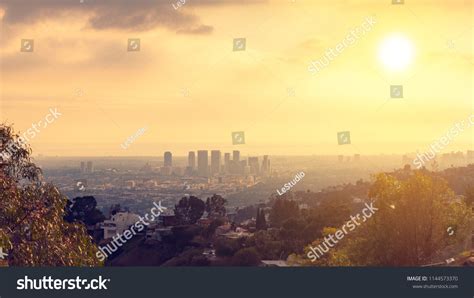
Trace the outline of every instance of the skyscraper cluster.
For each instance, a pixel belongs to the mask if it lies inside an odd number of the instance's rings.
[[[232,152],[232,159],[230,153],[224,153],[224,158],[222,158],[222,154],[220,150],[210,150],[210,157],[208,150],[198,150],[196,155],[196,151],[190,151],[188,154],[188,162],[184,174],[191,176],[209,177],[221,174],[248,175],[267,175],[271,172],[270,161],[267,155],[263,156],[263,160],[260,165],[259,157],[249,157],[248,160],[241,160],[240,151],[236,150]],[[164,175],[168,175],[175,172],[175,171],[172,165],[172,152],[164,152],[164,165],[161,169],[161,173]]]
[[[94,170],[92,161],[88,161],[87,163],[83,161],[82,161],[80,165],[81,165],[81,173],[84,174],[89,173],[93,173]]]

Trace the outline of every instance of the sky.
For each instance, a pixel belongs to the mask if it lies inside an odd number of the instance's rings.
[[[390,0],[267,0],[185,0],[177,1],[125,0],[0,0],[0,121],[14,126],[16,131],[25,132],[55,109],[61,114],[29,140],[34,153],[49,156],[154,156],[169,150],[176,155],[185,155],[190,150],[219,149],[223,151],[240,150],[245,154],[296,155],[329,154],[386,154],[424,151],[458,122],[473,114],[473,27],[473,0],[406,0],[402,5],[392,5]],[[443,149],[447,152],[458,150],[474,150],[474,128],[466,128]],[[232,145],[232,132],[245,131],[245,144]],[[32,53],[21,51],[22,38],[34,40]],[[350,144],[339,145],[337,133],[350,131]],[[128,39],[140,39],[140,51],[127,51]],[[391,98],[391,85],[403,87],[403,98]],[[245,38],[245,49],[234,51],[234,38]],[[326,66],[314,70],[311,66],[314,61],[326,61]]]

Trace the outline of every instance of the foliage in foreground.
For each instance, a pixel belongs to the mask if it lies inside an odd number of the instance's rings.
[[[31,150],[27,145],[21,144],[13,154],[0,155],[0,244],[9,254],[5,265],[16,266],[95,266],[101,264],[95,255],[98,250],[91,239],[83,225],[79,223],[69,223],[64,220],[65,210],[67,199],[51,184],[43,182],[40,169],[30,160]],[[0,124],[0,152],[4,151],[7,146],[19,138],[10,127]]]

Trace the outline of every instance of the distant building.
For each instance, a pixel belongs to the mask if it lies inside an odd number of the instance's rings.
[[[164,153],[164,166],[167,167],[172,167],[172,153],[168,151]]]
[[[177,176],[182,176],[184,173],[184,169],[181,167],[173,167],[172,169],[172,173]]]
[[[243,174],[245,175],[249,175],[251,172],[251,170],[250,166],[246,166],[248,165],[244,166],[243,170]]]
[[[211,174],[217,174],[220,172],[221,160],[221,151],[217,150],[212,150],[211,153],[211,163],[210,167],[211,171]]]
[[[260,172],[260,166],[259,164],[258,157],[249,157],[248,160],[248,164],[250,167],[250,173],[253,174],[259,174]]]
[[[209,165],[208,160],[208,151],[206,150],[199,150],[198,152],[197,171],[199,176],[206,177],[208,176],[208,169]]]
[[[86,169],[85,162],[81,162],[80,165],[81,169],[81,173],[85,173]]]
[[[94,170],[92,161],[88,161],[87,163],[86,170],[87,173],[93,173]]]
[[[164,166],[160,168],[160,175],[165,176],[170,176],[172,172],[172,167],[168,166]]]
[[[230,171],[230,153],[225,153],[224,158],[224,164],[225,170],[228,174]]]
[[[236,175],[237,174],[243,174],[244,172],[245,166],[246,168],[248,164],[246,160],[241,160],[241,161],[237,163]]]
[[[234,150],[233,153],[233,161],[235,162],[239,162],[240,160],[240,151],[236,150]]]
[[[131,189],[136,187],[136,182],[133,180],[128,180],[123,183],[125,183],[125,187]]]
[[[193,170],[195,169],[196,165],[196,156],[194,151],[190,151],[188,154],[188,167]]]
[[[270,161],[268,157],[268,155],[264,155],[263,158],[262,164],[261,171],[263,174],[269,174],[271,172],[270,165]]]

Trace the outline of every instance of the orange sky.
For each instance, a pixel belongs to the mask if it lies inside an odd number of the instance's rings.
[[[473,112],[473,1],[457,0],[446,1],[406,0],[404,5],[391,5],[390,0],[336,0],[332,1],[304,0],[245,1],[189,0],[177,10],[172,6],[178,1],[118,0],[113,1],[1,0],[0,5],[1,30],[0,43],[0,121],[14,124],[16,130],[25,131],[47,115],[49,108],[56,107],[63,114],[31,140],[34,153],[48,155],[160,155],[168,149],[179,155],[198,149],[239,150],[251,154],[344,154],[401,153],[418,150],[423,151],[435,140],[444,135],[455,122],[465,119]],[[377,60],[380,42],[394,33],[402,35],[414,46],[414,59],[406,69],[393,73]],[[321,58],[329,47],[335,48],[353,28],[360,26],[370,15],[377,20],[372,30],[358,39],[315,75],[308,71],[309,62]],[[474,129],[465,129],[445,151],[474,149]],[[340,131],[351,131],[352,145],[338,146],[336,134]],[[232,146],[231,132],[244,130],[246,145]],[[404,99],[390,99],[390,85],[404,85]],[[142,127],[148,127],[125,151],[120,145]],[[246,51],[232,51],[233,38],[246,37]],[[34,39],[34,52],[20,52],[20,39]],[[140,52],[127,52],[128,38],[140,38]]]

